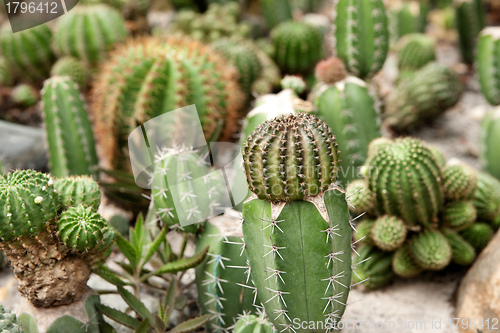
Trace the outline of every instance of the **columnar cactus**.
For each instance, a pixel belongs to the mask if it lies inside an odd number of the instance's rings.
[[[408,242],[405,242],[402,246],[395,251],[393,256],[392,263],[392,268],[395,274],[402,277],[407,278],[413,277],[419,274],[423,271],[423,268],[417,264],[413,258],[409,248]]]
[[[336,10],[335,29],[336,47],[338,55],[344,62],[348,71],[354,75],[363,79],[372,77],[381,69],[387,56],[389,41],[388,22],[384,5],[382,0],[341,0],[337,3]]]
[[[121,41],[126,38],[127,32],[124,21],[120,13],[107,5],[99,4],[97,5],[81,5],[76,7],[58,20],[54,37],[54,44],[56,52],[61,56],[72,56],[82,60],[86,65],[94,66],[107,57],[108,52],[113,48],[116,43]]]
[[[20,333],[24,332],[24,331],[21,324],[18,320],[16,314],[14,313],[10,310],[0,305],[0,328],[2,333]]]
[[[88,115],[77,84],[67,77],[59,77],[57,76],[45,81],[42,91],[42,105],[49,149],[49,160],[51,173],[57,177],[61,177],[73,175],[90,175],[97,177],[98,173],[97,166],[97,157],[92,128],[88,118]]]
[[[479,0],[454,0],[455,14],[456,25],[459,37],[459,42],[462,59],[465,63],[470,64],[474,63],[477,39],[479,34],[485,25],[485,11],[483,1]]]
[[[439,270],[444,268],[450,263],[452,255],[452,249],[446,237],[440,232],[436,230],[427,230],[415,235],[411,240],[409,247],[414,260],[421,267],[428,270]]]
[[[354,77],[350,77],[327,88],[321,92],[314,102],[318,109],[317,115],[326,122],[331,129],[336,135],[340,151],[344,154],[345,158],[340,162],[339,181],[345,185],[350,181],[359,177],[359,169],[365,161],[367,156],[369,143],[374,139],[380,136],[380,121],[378,117],[378,113],[374,105],[374,101],[368,91],[366,83]]]
[[[444,179],[443,184],[443,190],[446,200],[463,200],[470,199],[476,189],[477,183],[477,172],[470,167],[464,164],[447,165],[443,170]]]
[[[79,85],[80,88],[85,88],[88,74],[82,62],[75,58],[70,56],[66,56],[59,59],[53,66],[51,70],[51,76],[68,76],[72,80]]]
[[[392,4],[388,12],[389,27],[391,40],[391,44],[397,43],[399,39],[406,35],[416,33],[424,33],[427,21],[426,17],[430,9],[429,4],[425,1],[405,1],[403,2],[397,2],[393,7]]]
[[[0,86],[10,86],[13,84],[14,80],[9,64],[3,56],[0,56]]]
[[[363,289],[370,290],[377,289],[391,282],[395,276],[395,275],[391,267],[393,257],[393,253],[388,253],[381,250],[376,247],[365,244],[361,244],[357,250],[357,254],[353,254],[353,266],[355,270],[352,275],[353,284],[360,284]]]
[[[271,36],[275,49],[275,55],[274,59],[279,68],[285,73],[292,74],[306,73],[313,69],[317,61],[321,58],[323,53],[321,36],[318,30],[312,25],[302,22],[288,21],[280,24],[271,31]]]
[[[397,47],[398,49],[398,67],[400,72],[407,71],[414,71],[419,69],[428,63],[435,60],[435,42],[432,38],[424,34],[419,34],[415,33],[404,36],[398,43]]]
[[[10,96],[11,100],[15,103],[27,107],[35,105],[39,99],[39,95],[36,89],[34,89],[31,85],[27,84],[20,84],[12,89]]]
[[[370,234],[370,238],[377,247],[384,251],[393,251],[400,247],[404,243],[407,234],[407,230],[403,221],[393,216],[382,216],[377,219],[373,225]]]
[[[55,58],[52,48],[52,33],[47,24],[41,25],[15,33],[12,33],[9,22],[5,23],[0,31],[0,53],[5,59],[15,75],[24,81],[37,83],[47,78]]]
[[[497,146],[500,142],[500,107],[497,107],[486,115],[481,124],[480,149],[480,159],[483,170],[484,170],[498,179],[500,179],[500,151]]]
[[[457,264],[462,265],[469,265],[473,262],[476,257],[476,252],[473,246],[457,233],[451,230],[447,229],[443,229],[442,232],[447,239],[450,244],[452,252],[452,256],[451,261]]]
[[[456,201],[448,204],[444,207],[441,218],[441,221],[443,225],[454,230],[462,230],[472,225],[476,221],[477,215],[476,209],[471,201]]]
[[[311,115],[300,113],[276,118],[259,126],[247,140],[243,157],[249,188],[255,193],[243,204],[243,234],[253,280],[259,297],[276,328],[280,330],[292,327],[292,318],[308,322],[329,321],[334,325],[343,314],[351,280],[351,268],[350,247],[351,235],[348,210],[345,194],[333,185],[338,167],[338,147],[326,123]],[[311,331],[298,328],[297,332]]]
[[[269,320],[263,316],[257,316],[249,314],[241,315],[238,320],[234,326],[233,333],[270,333],[274,332],[273,327]]]
[[[500,27],[487,27],[481,31],[477,45],[477,69],[479,81],[482,93],[488,102],[493,105],[500,105],[500,79],[497,73],[500,71],[500,63],[498,59],[500,58]]]
[[[401,81],[396,87],[388,96],[386,101],[385,116],[385,120],[388,126],[397,131],[403,131],[439,116],[442,113],[448,108],[456,104],[460,98],[463,88],[457,75],[450,69],[440,64],[432,62],[423,67],[413,75]]]
[[[260,9],[269,29],[272,29],[276,26],[283,22],[293,20],[292,9],[290,0],[259,0]]]
[[[344,64],[342,60],[336,57],[330,57],[317,63],[315,70],[315,76],[317,80],[323,82],[327,84],[333,84],[339,81],[341,81],[347,77],[347,72]]]

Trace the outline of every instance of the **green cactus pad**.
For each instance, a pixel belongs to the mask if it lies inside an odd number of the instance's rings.
[[[244,315],[239,317],[234,327],[233,332],[236,333],[270,333],[275,332],[271,323],[267,319],[262,316],[258,317],[254,315]]]
[[[38,102],[39,98],[38,92],[31,85],[27,84],[20,84],[13,88],[10,95],[11,100],[15,103],[25,107],[33,106]]]
[[[0,176],[0,205],[1,209],[0,218],[0,241],[11,241],[22,236],[35,236],[45,228],[46,223],[48,223],[57,215],[57,208],[58,196],[54,191],[52,179],[47,175],[31,170],[17,170],[12,173],[8,173]]]
[[[315,116],[302,113],[285,115],[261,124],[248,138],[245,144],[244,158],[247,180],[250,190],[260,198],[272,201],[287,201],[300,200],[308,196],[315,196],[325,190],[335,181],[338,169],[339,153],[335,138],[326,124]]]
[[[371,238],[371,231],[373,226],[375,222],[375,220],[367,219],[363,220],[356,224],[355,228],[355,232],[353,232],[353,239],[355,243],[361,242],[361,243],[369,245],[373,245],[373,241]]]
[[[428,63],[434,61],[436,57],[435,54],[435,43],[433,38],[423,34],[410,34],[403,37],[398,43],[398,65],[399,71],[414,71],[419,69]]]
[[[443,229],[442,232],[448,240],[450,244],[452,251],[452,262],[453,262],[459,265],[471,265],[476,257],[476,252],[473,246],[461,236],[457,233],[451,230],[447,229]]]
[[[355,180],[349,183],[346,189],[346,193],[347,199],[349,203],[349,209],[352,213],[357,215],[362,214],[366,212],[370,214],[374,210],[375,202],[375,195],[368,187],[366,180]]]
[[[500,69],[500,65],[498,60],[500,57],[500,27],[487,27],[481,31],[477,45],[477,56],[476,60],[478,77],[481,89],[481,91],[488,102],[493,105],[500,105],[500,79],[497,73]]]
[[[385,252],[373,246],[362,244],[353,255],[353,266],[352,281],[353,285],[359,284],[363,288],[367,290],[372,290],[380,288],[392,282],[395,276],[394,272],[392,271],[391,264],[394,254]]]
[[[441,219],[442,225],[457,231],[462,230],[472,225],[476,221],[477,215],[476,209],[471,201],[457,201],[446,205],[443,210]]]
[[[443,188],[444,194],[446,199],[455,201],[468,199],[472,197],[477,185],[477,172],[469,166],[462,164],[446,166],[443,171],[444,177]]]
[[[392,268],[395,274],[402,277],[407,278],[413,277],[419,274],[423,271],[423,268],[418,265],[413,258],[410,251],[408,243],[404,243],[403,245],[394,252],[392,263]]]
[[[80,252],[101,252],[107,249],[113,243],[115,236],[114,229],[107,224],[106,220],[101,217],[92,207],[87,207],[80,205],[76,207],[71,207],[61,214],[60,218],[57,223],[58,235],[60,240],[64,243],[67,248]]]
[[[53,66],[51,70],[51,76],[67,76],[76,83],[77,83],[80,88],[85,88],[88,76],[87,71],[83,65],[83,63],[76,58],[70,56],[66,56],[59,59]]]
[[[392,216],[382,216],[377,219],[372,227],[370,235],[373,242],[376,246],[382,250],[387,251],[393,251],[400,247],[406,239],[407,231],[404,222],[400,219],[396,217]]]
[[[477,211],[478,220],[482,220],[487,222],[493,220],[500,212],[500,181],[490,175],[483,172],[479,172],[477,180],[477,187],[473,197],[473,203]]]
[[[75,207],[81,204],[91,207],[95,210],[99,208],[101,197],[99,186],[91,177],[85,176],[72,176],[72,177],[57,179],[54,182],[54,187],[59,196],[59,200],[63,210],[64,210],[70,207]]]
[[[0,305],[0,332],[3,333],[23,333],[24,331],[21,324],[18,320],[16,314],[14,313],[10,310]]]
[[[426,230],[414,236],[410,242],[410,249],[412,256],[416,263],[424,269],[431,270],[440,270],[447,266],[450,263],[452,255],[452,249],[446,237],[440,232],[436,230]]]
[[[492,228],[489,224],[477,222],[471,226],[461,231],[460,234],[463,238],[475,248],[478,253],[485,248],[489,241],[493,238],[494,232]]]
[[[483,170],[498,179],[500,179],[500,149],[497,148],[500,141],[500,107],[496,107],[484,117],[481,125],[480,142],[480,161]]]

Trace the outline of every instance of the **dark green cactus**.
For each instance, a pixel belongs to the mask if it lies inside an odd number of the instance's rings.
[[[473,197],[473,203],[477,211],[478,220],[489,222],[496,218],[500,213],[500,181],[490,175],[479,171],[477,179],[477,187]]]
[[[500,27],[487,27],[481,31],[477,45],[477,60],[476,58],[478,77],[482,93],[488,102],[493,105],[500,105],[500,79],[497,73],[500,71]]]
[[[485,8],[482,0],[454,0],[456,26],[458,32],[460,49],[463,61],[468,64],[473,64],[475,57],[477,39],[479,34],[485,25]]]
[[[275,331],[272,325],[266,317],[262,316],[257,316],[249,314],[239,316],[238,320],[234,326],[233,331],[235,333],[271,333]]]
[[[368,219],[364,219],[355,225],[356,232],[353,233],[353,239],[355,243],[361,242],[361,243],[369,245],[374,245],[372,240],[371,237],[371,231],[373,226],[375,222],[375,220]]]
[[[283,22],[293,20],[292,9],[291,4],[289,0],[259,0],[260,9],[263,16],[266,21],[268,28],[271,29]]]
[[[119,12],[109,6],[102,4],[95,5],[81,5],[76,7],[58,20],[54,37],[54,44],[56,52],[61,56],[72,56],[79,59],[88,65],[94,66],[106,58],[108,52],[113,48],[116,43],[126,39],[127,33],[124,20]]]
[[[393,256],[393,253],[387,253],[373,246],[363,244],[356,250],[357,254],[353,254],[353,266],[354,268],[352,276],[352,282],[354,286],[360,284],[365,290],[373,290],[384,286],[392,282],[395,276],[394,272],[392,271],[391,264]]]
[[[460,232],[460,236],[461,236],[469,243],[475,248],[478,253],[485,248],[489,241],[493,238],[494,232],[491,226],[486,223],[477,222],[465,229]]]
[[[71,176],[73,177],[59,178],[54,181],[54,188],[59,197],[59,201],[63,209],[66,209],[70,207],[75,207],[81,204],[92,208],[97,211],[99,207],[101,199],[101,196],[98,184],[89,176]]]
[[[382,0],[373,0],[369,1],[361,0],[339,0],[336,6],[335,33],[336,43],[336,47],[338,55],[344,62],[348,71],[354,75],[363,79],[372,77],[381,69],[387,56],[389,41],[388,23],[385,6]]]
[[[340,58],[334,57],[330,57],[317,63],[315,69],[315,76],[317,80],[323,82],[327,84],[333,84],[337,82],[341,81],[347,77],[347,72],[345,66],[343,62]]]
[[[398,51],[398,67],[400,72],[417,70],[421,68],[429,62],[435,61],[436,57],[435,52],[435,43],[433,38],[423,34],[414,33],[407,35],[400,40],[397,45]]]
[[[395,274],[402,277],[407,278],[413,277],[419,274],[423,271],[423,268],[416,263],[412,256],[410,251],[408,242],[406,242],[394,252],[392,263],[392,268]]]
[[[92,128],[77,84],[67,77],[53,77],[45,82],[42,91],[42,105],[49,149],[49,160],[51,173],[57,177],[61,177],[73,175],[87,175],[98,176],[97,161],[97,157]]]
[[[366,212],[370,214],[374,211],[376,199],[375,200],[375,195],[372,191],[368,189],[368,185],[366,181],[359,179],[360,180],[355,180],[349,183],[346,189],[346,195],[349,202],[349,210],[353,213],[357,215],[362,214]]]
[[[379,248],[384,251],[393,251],[400,247],[404,243],[407,234],[407,230],[403,221],[393,216],[382,216],[377,219],[372,227],[370,237],[374,244]]]
[[[0,305],[0,332],[5,333],[23,333],[24,331],[22,327],[22,325],[18,320],[16,314],[14,313],[10,310]]]
[[[477,174],[475,170],[464,164],[456,164],[445,167],[443,171],[444,176],[443,189],[446,200],[463,200],[470,199],[476,189],[477,183]]]
[[[11,69],[9,64],[3,56],[0,56],[0,86],[11,86],[14,82],[14,80]]]
[[[472,225],[476,221],[477,213],[475,207],[471,201],[458,201],[447,204],[444,208],[442,214],[441,221],[443,225],[454,230],[462,230]]]
[[[483,170],[500,180],[500,149],[497,148],[500,141],[499,135],[500,131],[500,107],[497,107],[486,115],[481,124],[480,149],[480,159]]]
[[[37,91],[31,85],[27,84],[20,84],[12,89],[10,96],[11,100],[15,103],[27,107],[35,105],[39,99],[39,95]]]
[[[452,249],[446,237],[440,232],[436,230],[426,230],[414,236],[411,240],[409,245],[412,256],[416,263],[424,269],[431,270],[440,270],[447,266],[450,263],[452,255]]]
[[[421,141],[411,138],[402,138],[391,142],[383,139],[378,145],[370,145],[368,170],[370,170],[369,187],[376,195],[376,201],[375,210],[378,216],[386,214],[402,218],[409,227],[418,225],[431,226],[438,223],[438,216],[443,204],[443,195],[441,190],[442,182],[442,173],[433,154]]]
[[[416,72],[411,76],[401,81],[396,87],[388,96],[386,102],[385,115],[385,120],[388,126],[397,131],[403,131],[419,125],[436,117],[457,103],[462,92],[463,88],[458,76],[450,69],[443,65],[433,62],[431,62]]]
[[[452,252],[452,262],[461,265],[469,265],[473,262],[476,257],[476,252],[473,246],[468,242],[464,238],[454,231],[447,229],[443,229],[442,232],[447,239],[450,244]]]
[[[66,56],[59,59],[53,66],[51,70],[51,76],[68,76],[72,80],[79,85],[80,88],[85,88],[88,74],[82,62],[75,58],[70,56]]]
[[[285,73],[292,74],[307,73],[313,69],[317,61],[321,59],[323,53],[321,36],[318,30],[313,26],[307,23],[292,21],[288,21],[280,24],[271,30],[271,38],[275,48],[275,52],[274,59],[279,68]]]

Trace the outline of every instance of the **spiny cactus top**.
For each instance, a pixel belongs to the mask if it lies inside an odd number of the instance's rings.
[[[45,224],[55,217],[57,213],[57,196],[54,192],[52,179],[47,175],[31,170],[18,170],[12,173],[0,175],[0,241],[10,241],[22,236],[30,236],[35,235],[45,227]]]
[[[18,320],[15,313],[11,312],[9,309],[5,308],[1,305],[0,306],[0,332],[3,333],[20,333],[24,332],[21,324]]]
[[[89,176],[72,176],[72,177],[57,179],[54,182],[54,186],[59,196],[59,200],[64,209],[82,204],[91,207],[96,210],[99,208],[101,197],[98,184]]]
[[[315,116],[302,113],[285,115],[261,124],[247,139],[243,156],[247,180],[250,190],[256,194],[259,198],[271,201],[287,201],[300,200],[307,196],[315,196],[328,188],[335,181],[338,170],[339,153],[337,143],[328,126]]]

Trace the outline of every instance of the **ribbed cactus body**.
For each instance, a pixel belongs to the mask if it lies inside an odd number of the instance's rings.
[[[389,27],[391,40],[391,44],[398,42],[399,39],[406,35],[416,33],[424,33],[427,21],[426,18],[430,8],[426,1],[405,1],[396,6],[391,7],[388,12]]]
[[[458,202],[453,202],[446,205],[443,210],[441,219],[441,223],[445,226],[454,230],[462,230],[472,225],[476,221],[477,213],[475,207],[471,201],[456,201]]]
[[[63,209],[80,205],[84,205],[92,208],[97,211],[99,207],[101,199],[101,196],[98,184],[90,177],[86,176],[74,176],[72,177],[55,179],[54,184],[54,188],[59,197],[59,201]]]
[[[96,65],[101,61],[106,58],[108,52],[113,48],[116,43],[121,41],[127,36],[127,32],[124,20],[119,12],[107,5],[99,4],[97,5],[81,5],[76,7],[58,20],[54,37],[54,41],[56,52],[62,56],[72,56],[78,58],[88,65]]]
[[[233,332],[236,333],[270,333],[274,332],[272,324],[267,319],[262,316],[258,317],[254,315],[244,315],[239,318],[234,327]]]
[[[402,277],[407,278],[413,277],[419,274],[423,271],[423,268],[416,263],[411,254],[409,247],[408,242],[406,242],[394,252],[392,263],[392,268],[395,274]]]
[[[37,90],[32,87],[31,85],[27,84],[20,84],[12,89],[10,96],[13,102],[22,106],[27,107],[35,105],[39,101],[39,96]]]
[[[463,200],[471,198],[476,188],[477,184],[477,174],[475,170],[468,166],[464,164],[458,164],[445,167],[443,173],[444,175],[443,190],[446,200]]]
[[[263,16],[266,21],[268,28],[271,29],[283,22],[293,20],[291,2],[288,0],[259,0],[260,8],[261,12]]]
[[[14,80],[9,63],[6,60],[3,56],[0,56],[0,86],[10,86],[13,84]]]
[[[93,133],[86,109],[77,84],[67,77],[53,77],[45,82],[42,91],[42,105],[49,149],[49,160],[51,173],[57,177],[61,177],[73,175],[90,175],[97,177],[98,173],[97,166],[97,157]]]
[[[342,81],[338,82],[335,86],[331,86],[321,93],[314,103],[318,107],[317,115],[325,121],[335,135],[341,152],[343,157],[341,161],[338,176],[339,181],[345,185],[353,179],[359,178],[359,169],[365,161],[367,156],[369,143],[374,139],[380,136],[380,122],[378,118],[378,113],[374,105],[374,101],[369,93],[365,82],[352,77]]]
[[[16,314],[14,313],[10,310],[0,305],[0,332],[5,333],[23,333],[24,331],[22,327],[22,325],[18,320]]]
[[[439,167],[443,169],[446,165],[446,160],[442,152],[437,148],[433,146],[428,146],[428,149],[433,153],[434,157],[437,162]]]
[[[423,268],[429,270],[440,270],[447,266],[450,263],[452,255],[452,249],[446,237],[440,232],[436,230],[426,230],[414,236],[410,242],[410,250],[415,262]]]
[[[481,125],[480,148],[480,159],[483,170],[500,180],[500,149],[497,148],[500,143],[500,107],[497,107],[485,116]]]
[[[280,24],[271,31],[271,38],[275,48],[275,52],[274,59],[279,68],[285,73],[291,74],[306,73],[313,69],[317,61],[321,59],[323,53],[321,36],[316,27],[304,22],[288,21]]]
[[[68,76],[72,80],[79,85],[80,88],[85,88],[88,74],[82,62],[75,58],[70,56],[66,56],[59,59],[53,66],[51,70],[51,76]]]
[[[375,194],[370,190],[369,190],[367,182],[364,180],[359,179],[359,180],[350,181],[346,189],[346,195],[349,202],[350,203],[349,208],[351,212],[358,215],[362,214],[366,212],[370,214],[374,211],[375,201],[376,203]]]
[[[373,246],[363,244],[357,248],[357,254],[353,254],[353,266],[355,269],[352,274],[353,284],[360,284],[365,290],[373,290],[384,286],[390,283],[394,279],[395,275],[392,270],[391,265],[393,254],[385,252]]]
[[[354,75],[361,78],[369,78],[376,74],[382,67],[387,56],[389,40],[388,23],[385,7],[382,0],[340,0],[336,6],[335,33],[336,43],[336,47],[338,55],[344,62],[348,71]]]
[[[493,105],[500,105],[500,75],[498,74],[500,71],[500,27],[487,27],[481,31],[477,45],[477,58],[476,58],[478,77],[482,93],[488,102]]]
[[[403,219],[408,226],[422,225],[427,226],[438,224],[438,216],[443,204],[443,195],[441,189],[442,183],[442,173],[431,151],[418,140],[411,138],[397,139],[391,143],[385,142],[380,146],[370,146],[368,167],[371,173],[369,180],[369,189],[375,193],[376,197],[375,209],[378,216],[386,214],[397,216]]]
[[[48,77],[52,65],[55,60],[55,57],[51,47],[52,41],[52,33],[49,27],[45,24],[41,25],[12,34],[10,23],[5,23],[0,32],[0,52],[7,62],[12,70],[22,81],[39,82]]]
[[[479,220],[486,221],[491,221],[495,218],[500,214],[500,181],[490,175],[483,172],[479,172],[478,175],[477,187],[473,197],[473,203],[477,211],[477,215]]]
[[[413,75],[400,82],[396,87],[388,96],[386,101],[385,116],[385,120],[388,125],[395,130],[402,131],[419,125],[438,116],[451,106],[455,105],[458,101],[462,92],[463,88],[457,75],[450,69],[440,64],[432,62],[423,67]]]
[[[475,55],[477,39],[479,34],[485,25],[485,12],[484,5],[482,0],[454,0],[456,27],[458,32],[460,49],[463,61],[468,64],[472,64],[475,59]]]
[[[469,265],[473,262],[476,257],[476,252],[473,246],[457,233],[454,231],[447,229],[443,229],[442,232],[447,239],[450,244],[452,252],[452,262],[461,265]]]
[[[398,42],[398,67],[400,72],[407,71],[413,71],[417,70],[436,59],[435,52],[435,43],[432,37],[430,37],[424,34],[418,34],[416,33],[407,35]]]
[[[485,248],[489,241],[493,238],[494,232],[491,226],[488,224],[480,222],[477,222],[465,229],[460,232],[460,236],[461,236],[469,243],[475,248],[478,253]]]
[[[356,242],[361,242],[368,245],[373,245],[373,241],[371,237],[371,231],[373,226],[375,222],[375,220],[367,219],[365,219],[357,223],[355,228],[356,230],[357,231],[353,233],[353,240]]]
[[[407,230],[403,221],[393,216],[382,216],[377,219],[372,227],[370,233],[370,237],[375,245],[382,250],[387,251],[394,251],[402,245],[406,238]]]
[[[57,211],[57,195],[54,191],[52,179],[48,176],[31,170],[19,170],[12,173],[8,173],[0,176],[0,205],[2,208],[2,214],[0,214],[0,241],[4,242],[14,240],[22,236],[31,236],[35,235],[41,231],[49,221],[56,217]]]

